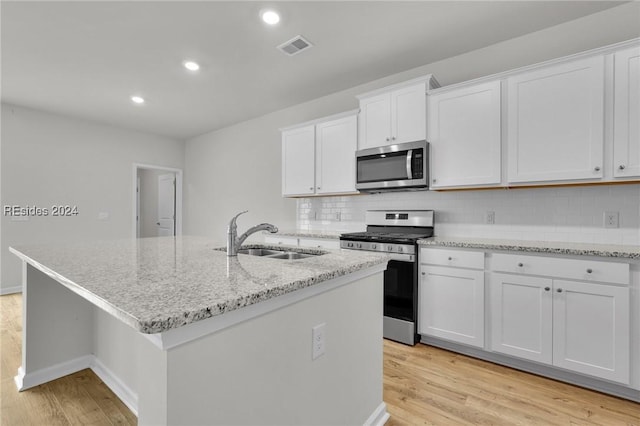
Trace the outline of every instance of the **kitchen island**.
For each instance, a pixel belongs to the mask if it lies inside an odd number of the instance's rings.
[[[381,424],[389,417],[382,399],[382,285],[387,256],[376,253],[335,250],[314,251],[318,255],[296,260],[273,259],[247,255],[228,258],[219,245],[200,237],[167,237],[146,239],[10,248],[23,262],[23,334],[22,363],[15,381],[20,391],[89,367],[137,414],[139,424]],[[314,327],[324,341],[324,353],[314,357],[312,334]]]

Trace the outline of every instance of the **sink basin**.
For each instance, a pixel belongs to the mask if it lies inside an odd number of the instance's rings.
[[[293,249],[279,250],[270,248],[254,247],[247,248],[242,248],[238,250],[238,254],[248,255],[262,257],[271,259],[294,260],[302,259],[326,254],[326,252],[313,249],[304,249],[300,251]],[[226,247],[222,247],[214,249],[220,251],[226,251]]]
[[[238,250],[239,255],[240,254],[246,254],[256,256],[269,256],[279,254],[277,255],[284,253],[283,251],[266,249],[260,248],[250,248],[248,249],[242,249]]]

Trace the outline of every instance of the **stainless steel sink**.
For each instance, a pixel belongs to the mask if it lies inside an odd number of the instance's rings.
[[[256,256],[267,256],[274,255],[279,254],[277,255],[284,253],[283,251],[266,249],[260,248],[251,248],[247,249],[239,249],[238,252],[240,254],[246,254]]]
[[[298,251],[294,249],[277,250],[258,247],[254,247],[252,248],[242,248],[238,250],[238,254],[255,256],[272,259],[295,260],[322,255],[327,253],[325,251],[311,250]],[[220,251],[226,251],[226,247],[222,247],[214,249]]]

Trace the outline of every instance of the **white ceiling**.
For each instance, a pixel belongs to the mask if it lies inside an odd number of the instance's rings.
[[[406,2],[392,1],[206,2],[152,2],[1,2],[1,65],[2,101],[181,139],[185,139],[360,84],[594,13],[621,4],[608,1],[446,1]],[[275,47],[300,33],[316,46],[293,57],[286,56]],[[277,9],[283,17],[279,25],[270,28],[259,20],[259,11],[267,6]],[[189,74],[180,64],[187,58],[198,62],[203,66],[197,74]],[[148,100],[144,106],[134,106],[129,99],[132,94],[140,94]]]

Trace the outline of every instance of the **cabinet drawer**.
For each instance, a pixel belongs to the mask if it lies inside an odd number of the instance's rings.
[[[593,260],[563,259],[513,254],[494,254],[491,262],[493,271],[507,272],[530,275],[550,276],[560,278],[579,280],[605,282],[629,285],[629,264],[598,261]]]
[[[457,250],[441,249],[421,248],[419,256],[420,263],[457,267],[477,269],[484,269],[484,252],[467,251]]]
[[[321,239],[299,238],[299,245],[302,247],[325,248],[326,249],[340,249],[340,244],[339,240],[325,239]]]

